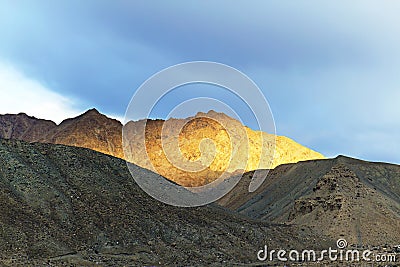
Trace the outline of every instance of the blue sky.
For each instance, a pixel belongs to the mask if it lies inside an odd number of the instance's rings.
[[[14,1],[0,0],[0,113],[24,112],[59,122],[64,118],[76,115],[93,106],[111,116],[121,118],[135,90],[149,77],[162,69],[178,63],[197,60],[215,61],[229,65],[245,73],[261,88],[272,109],[278,134],[287,136],[328,156],[343,154],[364,159],[400,163],[400,106],[400,1],[394,1],[258,1],[46,1]]]

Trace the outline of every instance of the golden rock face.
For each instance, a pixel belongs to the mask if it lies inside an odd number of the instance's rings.
[[[229,176],[235,173],[260,169],[271,169],[281,164],[299,162],[297,161],[325,158],[320,154],[301,145],[288,138],[277,136],[259,131],[254,131],[224,114],[211,111],[207,113],[199,113],[195,116],[185,119],[153,120],[130,122],[124,127],[124,144],[126,160],[153,171],[181,185],[190,187],[205,185],[217,179],[223,174]]]
[[[133,122],[128,123],[125,129],[130,132],[127,135],[129,139],[128,146],[125,146],[125,156],[126,160],[153,171],[179,184],[190,187],[199,186],[210,183],[218,178],[227,168],[227,163],[229,163],[229,137],[224,129],[213,120],[205,119],[204,118],[186,121],[174,119],[166,121],[158,120],[153,120]],[[213,134],[218,131],[217,135]]]

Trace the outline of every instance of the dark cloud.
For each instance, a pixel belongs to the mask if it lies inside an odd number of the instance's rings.
[[[393,104],[393,94],[399,91],[400,48],[400,30],[399,3],[387,1],[378,3],[373,1],[323,3],[319,1],[201,1],[122,1],[38,1],[30,2],[0,1],[0,60],[10,62],[23,71],[26,75],[39,81],[58,93],[78,99],[83,107],[95,106],[108,113],[122,115],[134,90],[151,75],[168,66],[182,62],[196,60],[218,61],[237,68],[253,78],[262,89],[269,100],[277,122],[278,133],[287,135],[329,155],[344,153],[368,158],[400,162],[400,154],[386,153],[389,142],[397,142],[400,128],[396,119],[400,115],[397,105]],[[374,136],[385,136],[381,151],[376,147],[369,153],[360,148],[363,142],[372,142]],[[375,105],[374,120],[368,120],[369,108]],[[397,130],[387,132],[388,127]]]

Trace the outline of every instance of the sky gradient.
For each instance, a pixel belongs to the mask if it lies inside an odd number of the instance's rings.
[[[101,1],[14,1],[0,0],[0,114],[24,112],[38,117],[60,121],[94,107],[106,114],[121,119],[134,92],[148,78],[162,69],[179,63],[198,60],[215,61],[229,65],[245,73],[259,86],[269,103],[275,119],[277,133],[289,137],[330,157],[342,154],[368,160],[400,163],[400,15],[400,1],[338,1],[332,2],[310,1]]]

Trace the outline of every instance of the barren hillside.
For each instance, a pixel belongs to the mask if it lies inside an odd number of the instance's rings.
[[[282,165],[269,172],[267,178],[260,188],[249,194],[248,188],[252,173],[248,173],[231,192],[217,202],[220,204],[250,217],[260,219],[270,222],[284,223],[308,226],[312,227],[315,231],[333,238],[345,238],[350,244],[359,245],[369,245],[400,244],[400,166],[386,163],[374,163],[340,156],[334,159],[302,162],[295,164]]]
[[[7,266],[170,266],[202,266],[206,265],[231,266],[240,263],[257,263],[257,251],[264,246],[265,242],[274,247],[299,248],[312,243],[316,246],[324,247],[332,244],[310,232],[295,226],[275,225],[247,218],[214,206],[195,208],[179,208],[162,204],[145,194],[137,185],[127,169],[126,163],[122,160],[87,149],[51,144],[30,144],[20,141],[0,140],[0,266]],[[137,166],[134,174],[151,178],[158,175]]]

